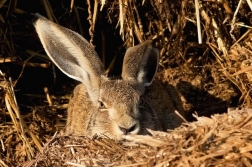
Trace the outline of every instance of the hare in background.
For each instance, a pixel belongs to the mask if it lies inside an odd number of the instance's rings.
[[[155,112],[149,104],[150,104],[145,96],[145,88],[151,85],[158,69],[159,55],[159,51],[152,46],[152,41],[148,40],[136,46],[128,48],[125,55],[122,70],[121,79],[111,79],[106,76],[104,67],[93,47],[80,35],[73,31],[56,24],[48,20],[43,16],[36,14],[34,25],[43,46],[47,54],[58,68],[69,77],[81,82],[81,84],[77,85],[70,100],[68,110],[67,125],[65,135],[84,135],[90,137],[97,135],[104,136],[117,140],[122,140],[122,135],[135,134],[149,134],[147,129],[158,130],[165,130],[169,128],[165,125],[172,124],[181,124],[181,119],[169,119],[166,121],[176,121],[173,123],[165,124],[163,119],[160,123],[159,118],[166,118],[169,113],[160,111],[159,113]]]

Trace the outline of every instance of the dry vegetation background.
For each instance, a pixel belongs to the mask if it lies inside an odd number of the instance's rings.
[[[200,0],[197,6],[193,0],[114,0],[101,1],[95,0],[0,0],[0,68],[1,72],[0,81],[0,166],[126,166],[252,166],[251,123],[252,113],[251,109],[252,55],[252,33],[251,29],[252,21],[252,5],[250,0]],[[33,14],[37,12],[55,22],[78,32],[93,44],[106,67],[108,75],[120,75],[124,52],[126,48],[137,44],[147,39],[153,39],[155,44],[160,50],[160,69],[157,77],[167,86],[176,88],[186,112],[185,118],[193,123],[185,123],[180,127],[168,133],[152,132],[154,137],[129,136],[122,142],[117,142],[106,139],[88,139],[84,137],[75,137],[55,135],[55,131],[59,132],[65,125],[67,103],[72,89],[77,83],[66,77],[56,68],[45,54],[32,24]],[[227,114],[228,108],[238,108],[242,110],[230,110]],[[198,44],[198,37],[202,39],[202,44]],[[197,16],[200,21],[197,24]],[[214,115],[210,118],[204,117]]]

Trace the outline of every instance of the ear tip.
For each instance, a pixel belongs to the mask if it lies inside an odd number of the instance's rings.
[[[160,54],[160,50],[157,48],[152,46],[151,49],[153,54],[157,56],[157,59],[159,59]]]
[[[155,41],[151,40],[147,40],[143,43],[145,43],[146,46],[147,44],[147,54],[148,52],[150,56],[151,55],[156,56],[158,62],[159,59],[160,53],[160,51],[157,47],[153,46],[153,42]]]
[[[33,14],[34,16],[34,17],[32,21],[33,25],[35,25],[39,19],[45,19],[43,16],[38,13]]]

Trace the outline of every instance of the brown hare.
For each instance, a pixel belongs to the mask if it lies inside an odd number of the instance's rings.
[[[110,79],[105,74],[104,67],[93,47],[80,35],[73,31],[56,24],[48,20],[43,16],[36,14],[34,25],[43,46],[47,54],[59,69],[68,76],[76,80],[82,82],[74,89],[73,96],[69,103],[67,123],[65,134],[70,135],[84,135],[90,137],[97,135],[111,138],[117,140],[122,140],[122,135],[135,134],[149,134],[147,129],[158,130],[165,130],[170,127],[162,127],[159,118],[165,117],[157,115],[146,100],[144,95],[145,91],[145,87],[150,86],[157,72],[159,59],[159,51],[151,46],[152,41],[148,40],[143,43],[133,47],[128,48],[125,55],[123,65],[121,79]],[[168,121],[179,121],[171,119]]]

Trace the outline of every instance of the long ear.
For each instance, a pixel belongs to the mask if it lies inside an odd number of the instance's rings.
[[[139,45],[132,47],[129,48],[126,52],[124,59],[122,73],[122,78],[125,80],[135,80],[140,86],[144,91],[144,86],[150,86],[154,78],[158,68],[159,57],[159,53],[158,49],[152,47],[152,40],[148,40],[143,43]]]
[[[86,87],[90,97],[92,101],[98,99],[100,83],[101,75],[104,74],[104,68],[97,54],[91,45],[80,35],[73,31],[56,24],[50,21],[44,17],[38,14],[37,13],[33,23],[43,46],[47,54],[60,70],[68,76],[83,83]]]

